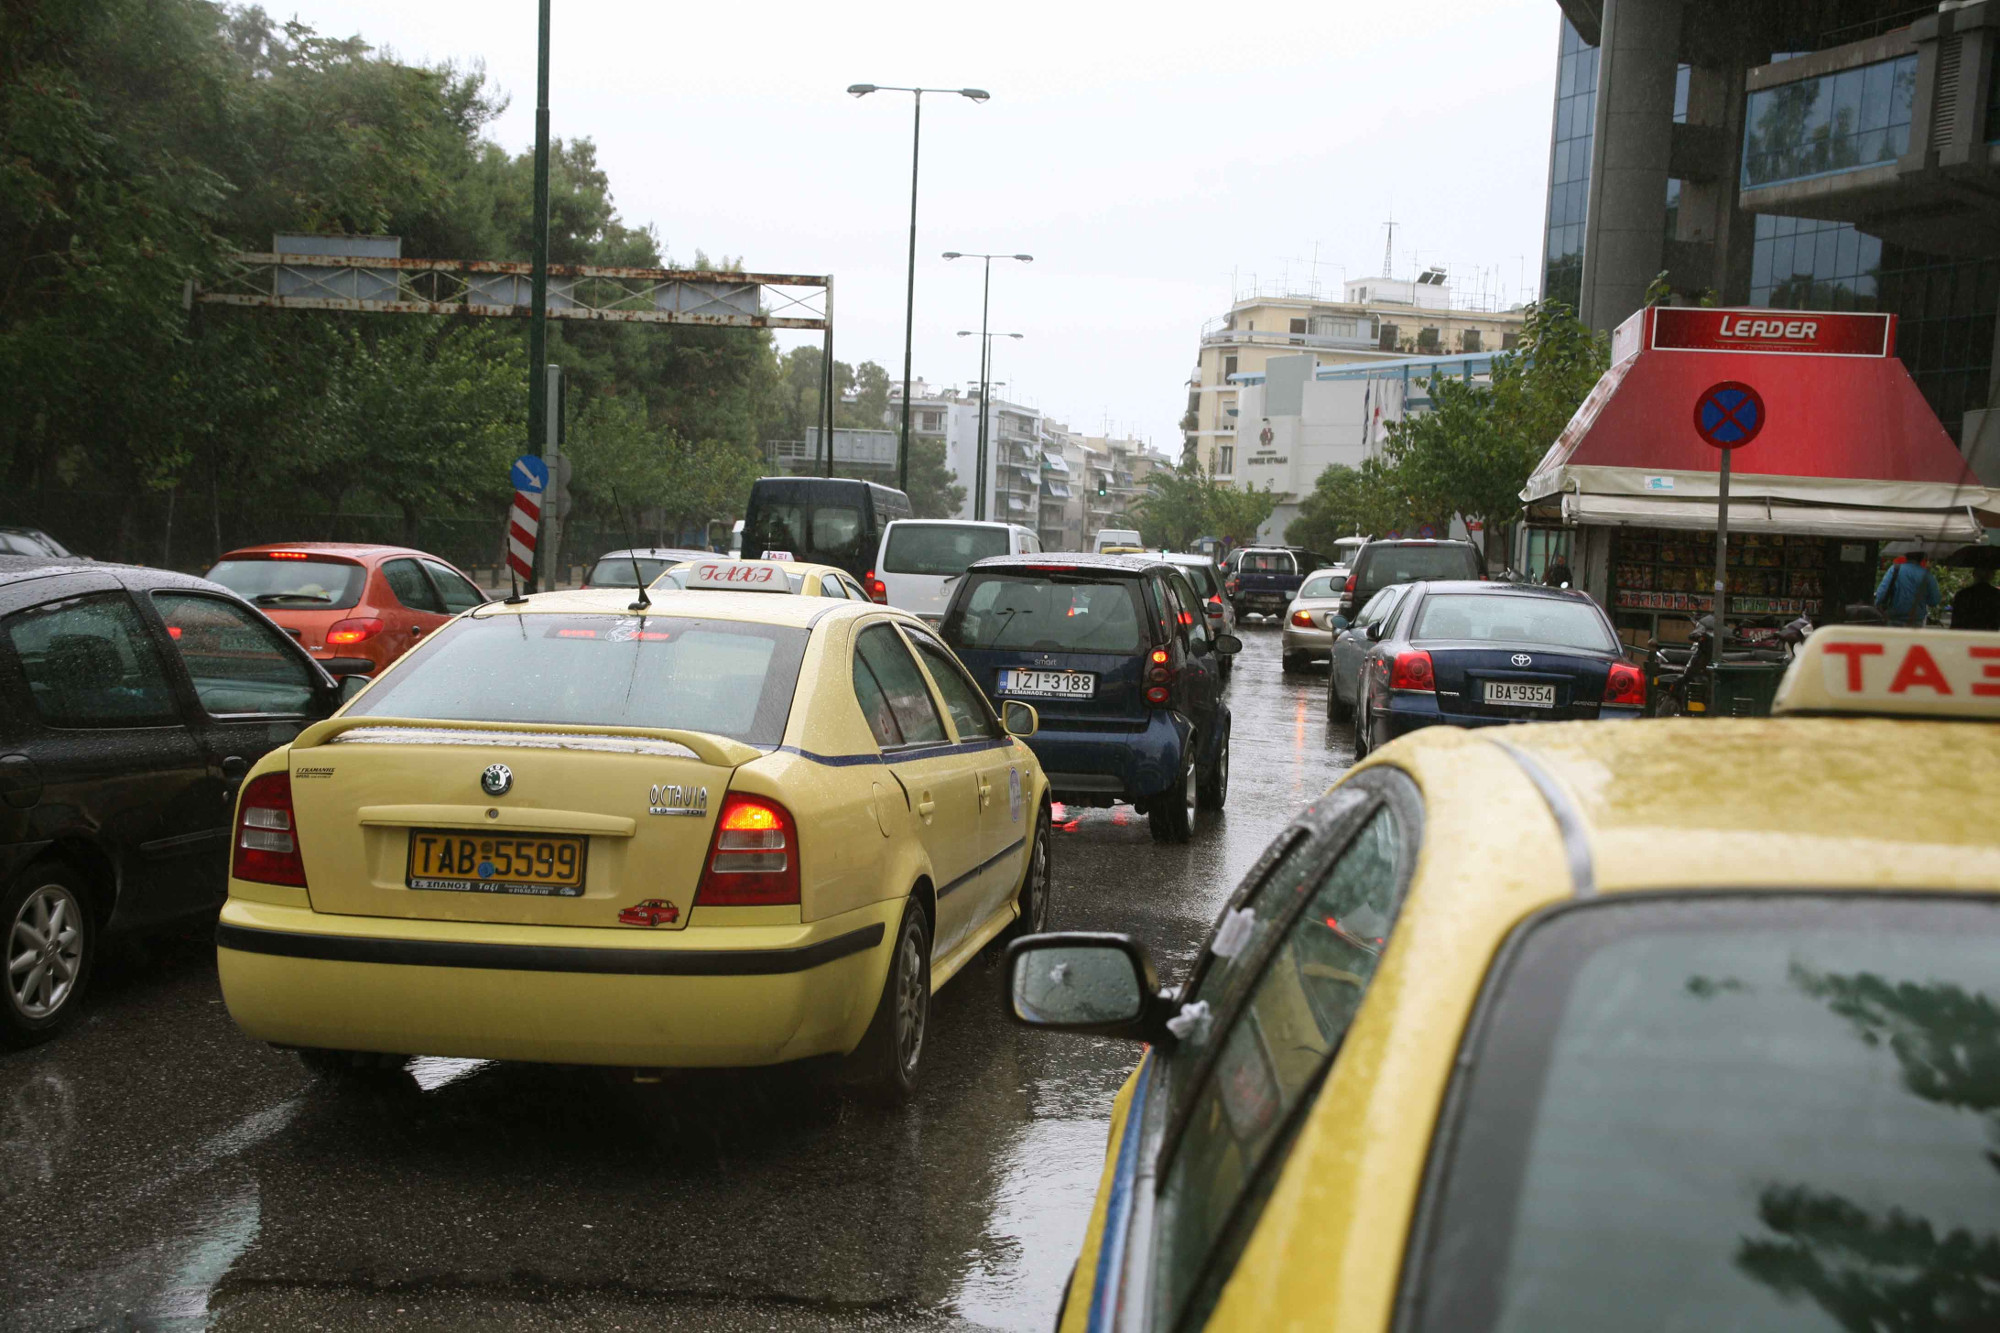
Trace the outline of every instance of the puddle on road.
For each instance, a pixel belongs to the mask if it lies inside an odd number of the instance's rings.
[[[1057,1306],[1072,1265],[1081,1248],[1103,1162],[1109,1118],[1038,1120],[1017,1128],[998,1157],[1001,1174],[993,1199],[983,1247],[967,1256],[970,1262],[952,1299],[956,1315],[980,1327],[1041,1332],[1053,1326]]]
[[[464,1079],[495,1063],[489,1060],[421,1056],[410,1059],[405,1068],[420,1090],[429,1093]]]

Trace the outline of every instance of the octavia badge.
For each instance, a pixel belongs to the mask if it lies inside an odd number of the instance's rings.
[[[1526,667],[1531,665],[1533,660],[1530,654],[1524,653],[1517,653],[1512,655],[1511,660],[1512,664],[1518,667]]]
[[[505,794],[511,789],[513,778],[511,770],[507,765],[495,763],[487,767],[481,775],[480,784],[484,792],[492,796],[500,796]]]

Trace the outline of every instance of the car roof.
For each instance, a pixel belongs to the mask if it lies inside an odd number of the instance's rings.
[[[652,589],[647,589],[651,606],[646,614],[809,628],[824,615],[846,609],[886,612],[891,608],[852,600],[709,590]],[[548,614],[630,616],[636,590],[628,586],[535,594],[515,605],[502,601],[490,602],[468,613],[475,620],[513,614]]]
[[[639,548],[627,548],[606,552],[597,558],[599,562],[607,559],[636,557],[645,558],[671,558],[677,561],[687,561],[709,557],[715,553],[692,548],[643,547]]]
[[[1423,840],[1411,890],[1367,996],[1214,1314],[1221,1327],[1268,1327],[1305,1308],[1328,1326],[1388,1327],[1435,1127],[1467,1025],[1494,959],[1515,928],[1542,910],[1603,898],[1666,891],[1739,895],[1797,890],[1878,893],[2000,892],[2000,744],[1982,724],[1861,718],[1684,719],[1621,723],[1545,723],[1484,730],[1429,727],[1375,751],[1354,773],[1393,767],[1414,780],[1423,797]],[[1324,1274],[1338,1270],[1354,1278],[1328,1287]],[[1588,872],[1587,894],[1575,882],[1578,867]]]
[[[1385,585],[1417,587],[1426,595],[1449,593],[1497,596],[1522,596],[1571,601],[1581,601],[1596,605],[1593,599],[1580,589],[1554,588],[1539,584],[1499,582],[1484,580],[1453,579],[1449,580],[1422,580],[1403,585]]]
[[[1370,540],[1361,548],[1363,552],[1378,546],[1453,546],[1475,551],[1479,549],[1468,540],[1452,538],[1384,538]]]
[[[226,560],[243,556],[280,551],[297,551],[356,558],[403,556],[418,557],[442,560],[433,553],[403,546],[386,544],[305,541],[301,542],[269,543],[235,548],[225,553],[220,559]]]
[[[1117,555],[1089,552],[1041,552],[990,556],[974,562],[969,568],[973,570],[1047,570],[1053,568],[1071,568],[1116,573],[1139,574],[1150,568],[1168,563],[1159,557],[1139,554]]]
[[[936,526],[993,528],[1028,531],[1023,525],[1002,520],[940,519],[899,518],[893,520],[887,526]]]

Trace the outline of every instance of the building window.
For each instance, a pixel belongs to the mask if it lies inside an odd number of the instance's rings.
[[[1688,123],[1691,76],[1691,68],[1686,62],[1677,66],[1673,119],[1674,123],[1683,124]]]
[[[1579,300],[1584,230],[1592,146],[1599,52],[1585,43],[1566,18],[1561,26],[1542,295],[1575,308]]]
[[[1670,241],[1676,238],[1678,215],[1683,183],[1679,178],[1669,178],[1667,182],[1665,217],[1665,237]]]
[[[925,411],[920,414],[920,421],[919,430],[926,432],[936,432],[942,429],[943,413],[938,411]]]
[[[1851,170],[1895,160],[1909,149],[1917,60],[1914,54],[1750,93],[1746,100],[1742,187],[1747,189]]]
[[[1229,377],[1235,375],[1238,371],[1238,358],[1235,354],[1224,357],[1224,381],[1227,382]]]
[[[1289,323],[1289,333],[1294,334],[1307,334],[1307,320],[1303,318],[1290,318]]]
[[[1425,326],[1418,331],[1417,347],[1420,352],[1435,353],[1440,349],[1440,329],[1436,326]]]
[[[1480,329],[1464,329],[1461,336],[1463,351],[1467,353],[1477,353],[1482,351],[1482,341]]]
[[[1520,333],[1511,331],[1503,334],[1501,341],[1501,350],[1506,351],[1511,351],[1518,348],[1520,339]]]
[[[1232,476],[1234,471],[1234,462],[1235,448],[1231,446],[1222,446],[1218,450],[1217,476]]]

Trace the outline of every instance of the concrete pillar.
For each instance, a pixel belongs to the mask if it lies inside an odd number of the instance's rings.
[[[1603,12],[1588,217],[1582,266],[1581,315],[1585,322],[1601,330],[1610,330],[1643,304],[1645,290],[1664,265],[1664,206],[1671,154],[1674,98],[1684,0],[1606,0]]]

